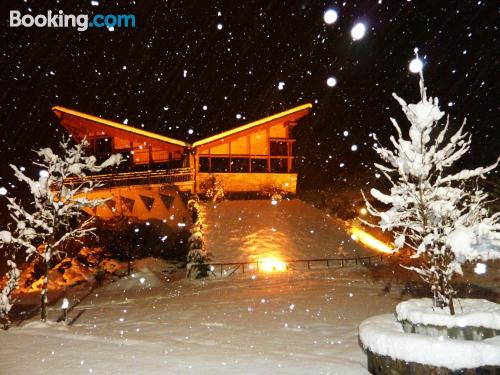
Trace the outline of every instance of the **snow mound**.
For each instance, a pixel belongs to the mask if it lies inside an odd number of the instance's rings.
[[[225,201],[219,204],[208,203],[204,206],[206,227],[204,231],[207,249],[213,254],[213,262],[251,262],[268,257],[277,258],[285,260],[366,256],[374,254],[356,243],[344,230],[341,226],[325,213],[298,199],[280,201],[276,206],[269,200],[245,200]]]
[[[404,333],[402,326],[396,319],[393,314],[383,314],[366,319],[359,325],[359,336],[364,347],[375,353],[406,361],[447,368],[453,370],[468,368],[475,368],[483,366],[500,366],[500,341],[498,337],[480,341],[452,340],[442,336],[436,337],[410,333]]]
[[[136,261],[134,264],[135,271],[130,276],[124,277],[109,286],[108,288],[126,291],[127,290],[142,290],[147,287],[148,289],[161,286],[163,283],[159,276],[158,276],[165,267],[165,262],[161,260],[152,258],[146,258]]]
[[[420,324],[453,327],[463,327],[468,326],[489,328],[500,330],[500,304],[481,299],[457,299],[456,315],[450,315],[448,309],[433,308],[433,303],[431,298],[422,298],[420,299],[412,299],[398,304],[396,308],[396,313],[398,321],[407,320],[415,324]]]

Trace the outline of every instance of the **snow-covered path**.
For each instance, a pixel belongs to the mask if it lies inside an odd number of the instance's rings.
[[[363,256],[373,254],[352,240],[342,227],[322,211],[298,199],[284,200],[276,205],[271,205],[270,200],[249,200],[225,201],[217,205],[205,204],[206,222],[205,236],[207,247],[212,254],[214,262],[237,262],[254,261],[266,257],[270,257],[287,260],[294,259],[334,258],[344,255],[349,256]]]
[[[301,273],[293,272],[278,274],[248,274],[217,281],[195,282],[184,280],[169,282],[161,272],[162,266],[159,262],[146,260],[139,265],[141,270],[133,277],[124,278],[94,292],[71,312],[70,318],[82,314],[73,325],[65,327],[61,325],[42,327],[36,321],[0,334],[0,373],[17,374],[147,374],[215,373],[276,374],[366,374],[364,355],[358,344],[357,325],[370,315],[392,311],[397,300],[381,293],[382,285],[366,277],[364,268],[337,269]],[[54,321],[61,312],[52,310],[49,316]]]

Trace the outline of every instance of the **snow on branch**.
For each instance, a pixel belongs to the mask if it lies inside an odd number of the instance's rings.
[[[2,290],[0,294],[0,322],[2,322],[5,329],[7,329],[9,325],[10,321],[9,317],[9,313],[12,307],[12,299],[11,301],[12,292],[19,286],[20,272],[17,267],[16,263],[10,260],[7,260],[7,264],[10,269],[6,274],[7,278],[7,283]]]
[[[102,199],[89,200],[85,195],[97,186],[90,181],[86,181],[73,185],[66,184],[66,179],[70,177],[84,177],[89,172],[98,172],[107,167],[120,163],[121,155],[113,155],[102,163],[98,164],[94,156],[87,156],[84,152],[89,143],[85,140],[71,147],[69,139],[64,139],[59,143],[63,152],[60,156],[48,148],[43,148],[35,152],[39,159],[34,164],[42,167],[47,172],[40,175],[38,179],[32,179],[15,166],[11,165],[16,178],[28,186],[33,200],[30,205],[26,207],[22,206],[16,198],[7,197],[8,202],[7,206],[15,225],[14,231],[0,231],[0,242],[6,244],[12,244],[25,250],[28,259],[34,256],[40,257],[47,270],[53,257],[58,254],[67,242],[80,239],[94,231],[92,218],[82,219],[82,208],[94,208],[106,201]],[[48,282],[47,275],[43,281],[42,294],[42,320],[46,319],[46,303]]]
[[[415,250],[415,256],[421,259],[422,265],[411,268],[431,285],[437,304],[451,305],[454,292],[451,281],[454,274],[462,274],[461,265],[465,262],[500,258],[500,214],[489,215],[486,205],[488,201],[487,194],[478,188],[471,190],[465,182],[473,178],[482,178],[498,166],[500,159],[491,165],[447,174],[448,170],[469,151],[471,144],[471,135],[464,131],[465,121],[454,134],[448,136],[449,116],[443,126],[441,121],[445,114],[439,107],[438,98],[427,97],[422,72],[419,81],[421,97],[417,104],[409,104],[397,95],[393,94],[408,119],[410,126],[406,137],[396,120],[390,118],[398,137],[390,136],[393,150],[378,145],[374,148],[385,164],[374,164],[391,182],[390,192],[382,192],[375,188],[370,191],[374,199],[390,207],[381,211],[367,201],[367,208],[370,214],[379,218],[378,226],[384,230],[393,231],[397,248],[406,247]]]

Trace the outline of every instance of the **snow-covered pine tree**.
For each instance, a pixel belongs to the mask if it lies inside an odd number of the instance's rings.
[[[188,277],[196,279],[208,276],[208,265],[206,265],[209,255],[206,249],[203,231],[204,223],[204,215],[197,196],[193,196],[188,202],[188,208],[190,212],[193,224],[190,230],[191,235],[188,239],[188,244],[189,248],[187,256],[187,273]]]
[[[20,272],[17,267],[16,263],[11,260],[7,260],[7,264],[10,269],[6,274],[7,278],[7,282],[0,294],[0,322],[3,326],[4,329],[8,329],[10,322],[9,313],[12,307],[12,303],[11,296],[13,291],[18,287],[20,276]],[[1,231],[0,236],[2,239],[4,235],[9,236],[11,233]]]
[[[86,207],[92,208],[102,204],[104,200],[90,200],[85,196],[97,186],[90,181],[81,182],[74,185],[68,185],[63,182],[69,177],[85,177],[85,172],[98,172],[107,167],[117,164],[121,161],[121,155],[115,154],[99,165],[94,156],[86,156],[84,152],[89,143],[84,140],[71,148],[69,139],[63,139],[60,143],[63,150],[63,156],[56,155],[50,148],[43,148],[35,152],[40,160],[32,163],[42,168],[45,172],[41,174],[38,180],[34,180],[27,176],[15,166],[11,165],[15,175],[18,180],[27,184],[32,196],[32,201],[28,207],[24,208],[16,198],[7,197],[8,202],[7,206],[16,228],[11,232],[3,231],[2,242],[25,250],[27,260],[39,257],[44,267],[44,276],[41,293],[41,321],[47,321],[47,304],[48,278],[51,261],[55,255],[62,251],[63,246],[71,240],[78,240],[94,231],[93,222],[93,217],[83,218],[82,209]]]
[[[396,248],[408,247],[414,252],[413,258],[420,258],[419,264],[408,268],[416,272],[430,286],[434,296],[434,306],[443,308],[448,305],[451,315],[455,313],[453,299],[456,293],[452,284],[453,276],[462,274],[462,264],[467,261],[487,260],[500,258],[500,212],[490,215],[486,207],[488,200],[487,193],[474,186],[474,179],[482,178],[497,166],[499,161],[489,166],[454,173],[449,169],[469,151],[472,137],[464,131],[465,120],[455,133],[449,136],[449,116],[443,126],[440,121],[445,114],[440,110],[437,98],[427,97],[423,76],[420,71],[419,83],[421,100],[416,104],[409,104],[393,93],[410,123],[409,138],[404,138],[403,132],[394,118],[390,119],[398,135],[389,137],[394,150],[380,146],[380,142],[375,138],[378,144],[375,149],[386,165],[374,164],[386,176],[392,187],[386,195],[375,188],[371,190],[372,197],[390,207],[385,211],[377,209],[365,199],[369,213],[379,218],[378,227],[393,232]]]

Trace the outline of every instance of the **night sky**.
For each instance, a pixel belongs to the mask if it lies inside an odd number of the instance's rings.
[[[0,185],[11,189],[9,182],[14,181],[8,162],[29,168],[32,148],[55,145],[63,132],[49,108],[60,105],[132,125],[187,141],[193,141],[307,102],[313,103],[313,113],[296,129],[301,186],[330,186],[344,179],[348,182],[372,179],[374,172],[368,169],[376,158],[369,134],[375,132],[383,141],[392,131],[388,116],[394,116],[406,125],[399,106],[390,95],[393,91],[411,102],[418,98],[417,77],[407,69],[416,46],[425,62],[424,71],[429,93],[439,97],[444,110],[450,113],[454,130],[466,116],[476,144],[467,159],[471,166],[494,161],[499,151],[498,110],[498,8],[494,1],[250,1],[50,1],[2,1],[0,43],[0,143]],[[136,29],[92,29],[82,32],[72,28],[8,28],[8,16],[11,9],[33,14],[62,10],[66,13],[135,13]],[[352,41],[351,27],[358,21],[366,23],[368,29],[364,39]],[[322,15],[331,7],[340,15],[336,23],[327,26]],[[331,75],[337,79],[336,87],[329,87],[325,82]]]

